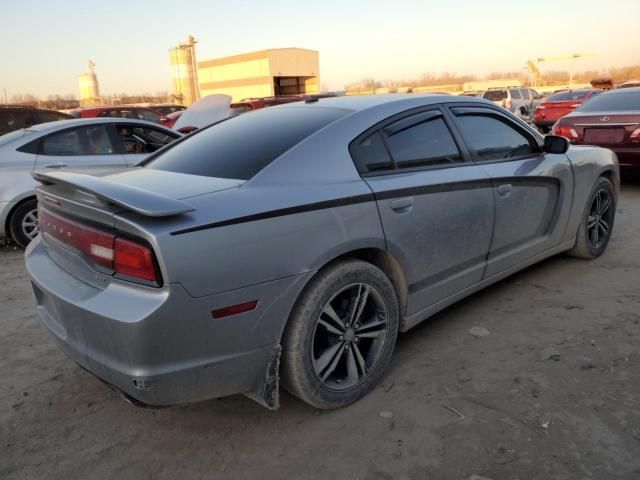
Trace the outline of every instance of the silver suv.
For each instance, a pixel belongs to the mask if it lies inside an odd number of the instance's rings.
[[[483,93],[482,98],[486,99],[510,111],[521,118],[528,119],[531,114],[531,106],[534,99],[538,97],[538,93],[534,90],[526,87],[497,87],[488,89]]]

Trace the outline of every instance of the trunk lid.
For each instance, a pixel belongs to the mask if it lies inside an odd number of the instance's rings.
[[[640,146],[640,112],[624,113],[610,113],[602,112],[583,114],[576,112],[558,120],[558,133],[569,138],[572,143],[602,146]]]
[[[109,246],[104,243],[121,238],[125,241],[133,240],[157,255],[159,250],[153,228],[166,229],[172,225],[187,221],[190,214],[196,210],[188,199],[236,187],[245,181],[200,176],[140,168],[108,175],[94,176],[67,171],[49,172],[35,171],[33,177],[42,183],[37,192],[40,212],[47,225],[42,224],[42,241],[53,261],[70,274],[96,287],[106,288],[114,274],[93,255],[107,252]],[[90,241],[83,250],[79,245],[79,238],[85,241],[88,236],[98,241]],[[162,258],[157,257],[157,268],[164,273]]]

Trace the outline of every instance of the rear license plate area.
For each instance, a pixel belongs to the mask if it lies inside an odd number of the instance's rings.
[[[612,144],[621,143],[624,137],[624,128],[589,128],[585,129],[584,140],[586,143],[603,144]]]

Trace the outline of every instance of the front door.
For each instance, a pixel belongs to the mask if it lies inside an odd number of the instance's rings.
[[[447,297],[480,281],[483,276],[493,228],[493,197],[490,178],[480,167],[474,165],[463,156],[452,136],[447,122],[439,109],[431,108],[396,117],[369,131],[352,143],[351,152],[362,175],[373,191],[376,198],[389,252],[399,260],[405,272],[408,291],[407,315],[414,314]]]
[[[535,135],[522,125],[495,109],[482,107],[453,107],[452,111],[455,123],[476,164],[489,174],[492,180],[495,203],[495,230],[487,264],[487,277],[519,264],[560,244],[563,237],[567,220],[570,213],[573,194],[573,177],[572,168],[566,155],[544,153]]]

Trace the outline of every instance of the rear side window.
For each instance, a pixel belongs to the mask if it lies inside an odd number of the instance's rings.
[[[388,143],[391,154],[398,168],[412,168],[461,162],[462,158],[454,141],[442,117],[438,116],[416,124],[408,126],[390,134],[388,138]]]
[[[392,170],[395,168],[386,148],[380,131],[376,131],[364,139],[353,144],[350,150],[351,154],[354,159],[359,172],[364,173]]]
[[[505,90],[487,90],[489,91],[485,91],[482,97],[483,98],[493,102],[505,100],[508,96],[507,91]]]
[[[347,114],[349,110],[319,107],[297,108],[278,107],[256,111],[248,115],[240,115],[201,130],[172,146],[146,164],[148,168],[203,176],[247,180],[251,178],[279,156],[315,132]]]
[[[104,126],[87,126],[58,132],[47,137],[41,141],[40,150],[40,155],[57,156],[100,155],[108,155],[113,154],[113,147],[109,136],[107,130]]]
[[[522,95],[523,99],[530,100],[531,98],[530,91],[527,89],[522,89],[520,91]]]
[[[512,100],[513,99],[519,99],[523,98],[521,96],[520,90],[516,89],[512,89],[514,90],[510,90]]]
[[[412,169],[457,163],[463,161],[456,144],[440,112],[431,110],[406,117],[387,125],[361,140],[353,142],[350,147],[350,152],[360,173],[375,173],[380,171],[400,169]]]
[[[485,115],[465,115],[456,117],[456,122],[460,129],[465,142],[476,154],[480,161],[492,161],[513,159],[537,153],[541,150],[538,145],[512,126],[494,117]]]

